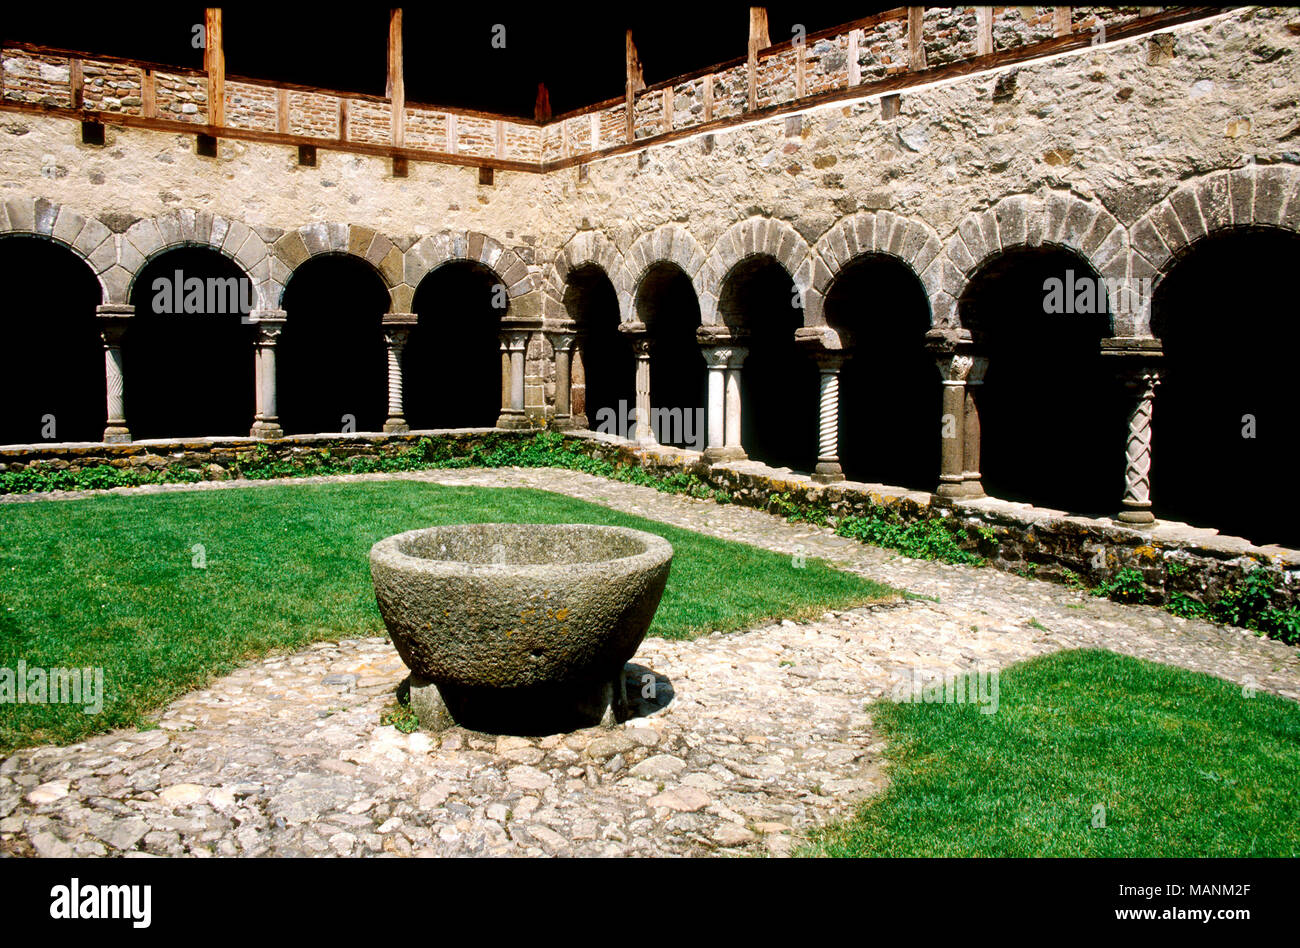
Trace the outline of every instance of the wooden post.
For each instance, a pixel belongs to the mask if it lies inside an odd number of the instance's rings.
[[[348,98],[339,98],[339,142],[346,142],[348,139],[348,124],[349,102]]]
[[[208,110],[208,125],[224,126],[224,57],[222,27],[222,8],[205,8],[205,35],[204,68],[207,75]]]
[[[589,117],[590,121],[590,136],[591,150],[594,152],[599,149],[600,135],[600,125],[599,114],[592,112]]]
[[[993,8],[984,6],[976,7],[977,23],[977,55],[981,56],[990,55],[993,51]]]
[[[673,89],[671,86],[663,89],[663,129],[664,133],[673,131]]]
[[[69,79],[71,95],[71,108],[81,110],[84,106],[84,86],[82,64],[82,60],[74,57],[70,61]]]
[[[288,134],[290,125],[288,92],[284,89],[277,89],[277,132]]]
[[[156,118],[156,81],[154,71],[150,69],[144,69],[142,75],[141,89],[142,109],[142,115],[146,118]]]
[[[714,102],[714,75],[711,72],[703,77],[703,121],[707,122],[713,120]]]
[[[495,145],[495,149],[496,157],[504,159],[505,155],[505,143],[504,122],[500,120],[494,121]]]
[[[632,32],[629,28],[626,32],[626,87],[625,92],[627,141],[631,144],[634,140],[634,101],[635,93],[645,88],[644,76],[643,71],[633,39]]]
[[[861,30],[855,28],[849,32],[848,45],[848,86],[860,85],[861,79],[860,56],[860,40]]]
[[[926,69],[926,60],[922,34],[924,7],[908,7],[908,53],[909,59],[908,68],[913,71]]]
[[[1058,6],[1054,8],[1054,16],[1053,23],[1055,36],[1066,36],[1072,34],[1072,8],[1068,6]]]
[[[395,147],[405,147],[405,103],[402,22],[402,8],[391,8],[389,19],[388,50],[388,64],[386,90],[386,96],[391,100],[392,116],[392,140]]]
[[[751,6],[749,20],[748,65],[748,108],[751,112],[757,108],[757,77],[758,51],[771,45],[768,30],[768,20],[766,8]]]
[[[458,140],[457,117],[455,113],[447,113],[446,127],[447,137],[447,153],[454,154],[458,153],[457,138]]]
[[[806,95],[806,42],[799,42],[796,47],[796,98],[801,98]]]
[[[549,122],[552,116],[552,112],[549,100],[549,93],[545,83],[539,83],[538,88],[534,111],[534,119],[539,123],[544,123]]]

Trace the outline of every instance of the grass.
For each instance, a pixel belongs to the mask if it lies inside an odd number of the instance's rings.
[[[1300,854],[1300,704],[1260,692],[1251,692],[1213,677],[1092,649],[1058,653],[1019,664],[1000,675],[997,713],[983,715],[975,704],[874,704],[873,719],[889,741],[891,786],[850,819],[816,833],[805,854],[836,856],[1075,856],[1098,857],[1293,856]]]
[[[369,576],[368,549],[383,537],[415,527],[454,522],[586,522],[636,527],[664,536],[676,549],[672,572],[650,635],[686,639],[705,631],[741,629],[774,617],[807,617],[893,594],[887,587],[810,559],[796,569],[790,557],[668,526],[556,494],[536,490],[453,487],[400,481],[348,484],[282,485],[0,506],[0,667],[103,667],[106,697],[103,713],[87,716],[79,705],[0,703],[0,753],[35,743],[72,741],[113,727],[146,725],[148,712],[273,649],[297,649],[315,641],[383,633]],[[201,544],[205,568],[193,566]]]

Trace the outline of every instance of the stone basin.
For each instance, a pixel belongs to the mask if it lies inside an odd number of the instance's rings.
[[[487,733],[530,735],[556,733],[609,722],[626,714],[622,667],[637,651],[657,608],[669,574],[673,550],[660,536],[627,528],[581,524],[511,524],[489,523],[439,526],[405,532],[377,542],[370,551],[371,573],[378,606],[396,648],[411,672],[411,703],[424,727],[437,730],[455,724]]]

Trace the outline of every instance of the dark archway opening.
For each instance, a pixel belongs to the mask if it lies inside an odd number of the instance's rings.
[[[47,441],[101,441],[106,421],[106,401],[104,351],[96,320],[95,308],[102,300],[102,290],[90,267],[67,248],[39,237],[14,236],[0,240],[0,285],[4,286],[2,318],[5,346],[0,368],[0,396],[6,409],[0,417],[0,444],[26,444]]]
[[[651,408],[659,413],[656,435],[660,443],[703,450],[706,445],[707,366],[696,335],[701,322],[698,301],[691,280],[677,264],[661,262],[652,266],[643,277],[637,291],[637,319],[646,324],[651,346]]]
[[[934,359],[926,349],[924,335],[931,325],[927,293],[913,272],[898,259],[883,255],[863,255],[851,261],[838,275],[827,296],[825,310],[828,324],[849,334],[849,356],[841,370],[839,451],[846,478],[931,491],[939,481],[941,386]]]
[[[411,429],[494,427],[501,411],[500,321],[508,310],[492,305],[503,299],[504,289],[497,291],[500,280],[492,270],[476,262],[460,260],[443,264],[425,276],[416,291],[413,307],[419,318],[406,346],[404,372],[406,417]]]
[[[581,369],[573,365],[572,376],[575,398],[573,409],[576,414],[582,406],[590,428],[626,437],[631,433],[631,413],[635,399],[635,359],[629,339],[619,331],[620,315],[617,294],[607,275],[597,265],[587,264],[569,272],[563,301],[566,311],[575,322],[576,330],[575,349],[580,353]]]
[[[770,466],[808,472],[816,465],[818,413],[818,371],[812,359],[795,343],[794,332],[803,324],[803,310],[795,305],[798,299],[792,277],[770,256],[754,256],[737,264],[725,280],[719,301],[719,314],[733,332],[742,336],[749,351],[741,372],[741,443],[750,458]]]
[[[973,277],[959,304],[963,325],[973,333],[977,353],[988,358],[986,382],[976,390],[982,428],[981,459],[983,487],[990,496],[1094,516],[1113,516],[1123,495],[1126,419],[1122,390],[1112,368],[1101,360],[1100,341],[1112,333],[1106,293],[1097,293],[1096,272],[1074,252],[1056,247],[1016,249],[996,258]],[[1086,291],[1079,291],[1086,279],[1093,281],[1090,305]]]
[[[165,252],[147,264],[136,277],[130,301],[136,307],[122,345],[126,421],[135,439],[217,436],[247,437],[255,417],[254,326],[245,321],[253,299],[251,285],[235,262],[209,248],[185,247]]]
[[[288,434],[380,430],[386,417],[387,365],[381,322],[390,297],[375,270],[359,258],[339,254],[313,257],[293,272],[282,301],[288,317],[277,347],[277,395],[280,424]]]
[[[1174,263],[1154,293],[1151,330],[1163,343],[1162,381],[1156,392],[1152,421],[1152,503],[1156,518],[1176,520],[1214,529],[1258,543],[1300,547],[1300,521],[1282,492],[1295,452],[1293,361],[1300,338],[1300,323],[1290,279],[1300,255],[1300,235],[1280,230],[1238,230],[1221,232],[1197,242]]]

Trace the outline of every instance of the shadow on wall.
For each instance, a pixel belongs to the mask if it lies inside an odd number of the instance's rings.
[[[252,305],[251,286],[236,263],[210,248],[185,247],[165,252],[144,266],[134,281],[130,301],[136,308],[122,345],[126,419],[134,438],[225,436],[247,437],[254,419],[254,326],[242,322]]]
[[[1092,516],[1112,516],[1123,496],[1127,421],[1122,386],[1100,355],[1100,340],[1111,335],[1109,307],[1094,285],[1091,304],[1085,294],[1050,294],[1055,281],[1068,288],[1098,278],[1085,259],[1062,247],[1021,248],[998,256],[973,277],[959,304],[962,323],[973,334],[976,352],[989,360],[985,382],[977,391],[981,428],[981,463],[984,490],[991,496]]]
[[[1275,543],[1294,548],[1300,545],[1300,522],[1287,491],[1287,474],[1294,465],[1296,437],[1294,365],[1300,338],[1293,273],[1300,256],[1300,235],[1281,230],[1242,229],[1218,233],[1195,243],[1168,268],[1168,275],[1157,287],[1153,301],[1152,332],[1162,340],[1165,354],[1152,417],[1152,499],[1155,516],[1214,528],[1259,544]]]
[[[897,259],[882,255],[864,255],[850,262],[836,278],[827,296],[825,310],[828,324],[849,334],[849,357],[841,368],[839,450],[845,476],[851,480],[901,486],[917,490],[933,490],[939,479],[940,450],[941,384],[934,358],[926,351],[924,335],[930,327],[930,311],[925,289],[912,271]]]
[[[355,257],[339,254],[318,256],[303,263],[294,272],[282,297],[287,320],[277,348],[277,399],[281,425],[287,434],[381,430],[386,416],[387,364],[381,321],[390,301],[382,280],[372,267]]]
[[[795,284],[783,267],[773,258],[762,254],[737,263],[725,281],[719,301],[719,312],[724,322],[743,338],[749,351],[741,371],[741,443],[750,458],[773,467],[785,467],[804,473],[812,471],[816,463],[819,414],[818,373],[813,360],[794,342],[794,333],[803,324],[803,310],[798,308]]]
[[[508,311],[493,305],[499,299],[497,275],[488,268],[472,261],[454,261],[441,265],[425,276],[416,291],[413,307],[420,318],[406,345],[404,379],[406,418],[411,428],[492,427],[500,416],[501,394],[500,320]]]
[[[12,444],[48,441],[98,441],[103,435],[106,417],[104,349],[96,322],[95,308],[102,300],[102,291],[90,267],[70,250],[42,237],[14,236],[0,239],[0,284],[3,288],[4,357],[0,362],[0,396],[6,409],[0,419],[0,443]]]

